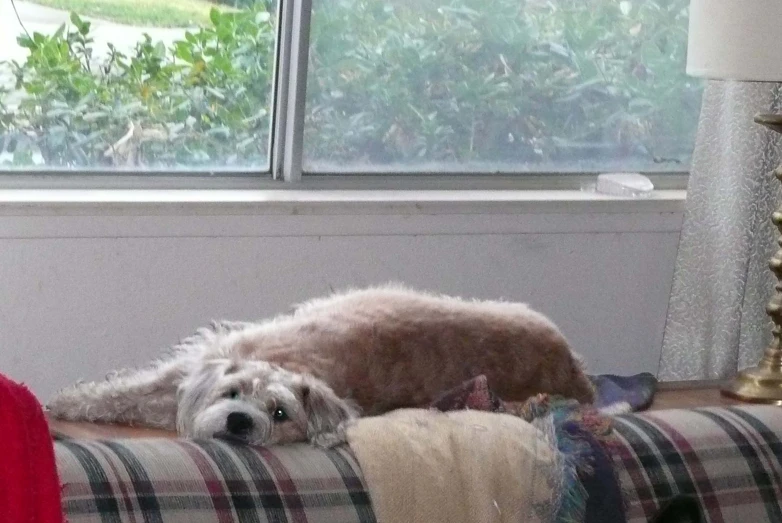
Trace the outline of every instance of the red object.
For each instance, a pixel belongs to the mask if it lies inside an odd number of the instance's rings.
[[[55,463],[53,445],[48,425],[41,406],[35,397],[26,387],[0,375],[0,520],[4,523],[64,523],[65,519],[61,508],[60,487]]]

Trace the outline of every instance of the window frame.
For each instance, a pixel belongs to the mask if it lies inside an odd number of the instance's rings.
[[[228,170],[219,168],[200,170],[158,170],[146,172],[130,169],[81,169],[56,171],[32,167],[13,172],[0,170],[0,189],[113,189],[256,190],[260,189],[357,190],[578,190],[594,180],[599,171],[585,172],[581,171],[559,172],[529,171],[475,172],[467,168],[456,172],[415,170],[396,171],[383,168],[366,173],[354,168],[345,172],[305,172],[302,166],[312,0],[277,0],[278,22],[270,109],[272,114],[267,170]],[[682,170],[643,171],[659,190],[686,190],[689,172]]]
[[[279,32],[277,40],[275,79],[275,91],[272,97],[273,126],[270,151],[272,179],[292,183],[302,181],[302,158],[306,101],[306,88],[309,52],[309,41],[312,4],[312,0],[278,0],[278,20]]]

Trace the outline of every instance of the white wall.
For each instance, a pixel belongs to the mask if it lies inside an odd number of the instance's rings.
[[[396,280],[423,288],[467,296],[525,301],[554,318],[594,372],[630,373],[657,369],[682,214],[680,199],[652,202],[561,202],[557,205],[518,201],[447,202],[432,198],[389,205],[370,201],[360,205],[244,202],[219,206],[200,204],[28,204],[0,205],[0,371],[26,383],[43,398],[77,378],[98,378],[110,369],[147,362],[161,350],[212,318],[255,319],[286,310],[292,303],[342,287]]]

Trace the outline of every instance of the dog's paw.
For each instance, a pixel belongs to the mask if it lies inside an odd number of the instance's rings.
[[[80,421],[84,419],[87,413],[86,401],[80,394],[79,388],[82,384],[78,384],[58,391],[44,406],[45,412],[51,417],[55,419],[74,421]]]
[[[329,449],[348,444],[347,435],[347,429],[355,420],[349,420],[339,424],[335,430],[336,431],[318,434],[310,441],[312,445],[320,448]]]

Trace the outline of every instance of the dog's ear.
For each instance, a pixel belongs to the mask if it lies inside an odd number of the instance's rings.
[[[310,442],[326,434],[334,433],[343,422],[356,418],[359,410],[350,402],[340,398],[326,385],[322,382],[313,378],[305,377],[300,387],[300,395],[307,419],[307,437]]]
[[[186,375],[179,385],[177,391],[177,414],[176,419],[177,429],[180,434],[186,434],[196,414],[201,410],[202,404],[214,389],[228,364],[226,360],[213,360],[203,362],[195,366],[190,374]]]

